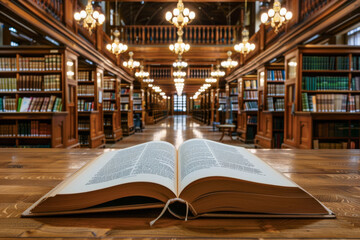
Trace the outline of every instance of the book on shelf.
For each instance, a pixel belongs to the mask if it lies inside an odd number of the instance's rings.
[[[83,99],[78,99],[78,110],[79,112],[88,111],[94,111],[95,104],[93,103],[95,102],[90,101],[86,101]]]
[[[116,94],[113,92],[104,92],[103,95],[103,100],[115,100],[116,98]]]
[[[3,137],[13,137],[17,136],[17,130],[16,123],[10,123],[4,122],[0,124],[0,136]]]
[[[257,111],[258,109],[258,102],[256,101],[247,101],[249,102],[244,102],[244,110],[247,111]]]
[[[238,88],[236,87],[232,87],[234,88],[230,88],[230,95],[238,95]]]
[[[51,135],[51,125],[52,124],[38,121],[19,121],[18,126],[18,136],[23,137],[50,137]]]
[[[93,83],[94,79],[95,71],[78,71],[78,81],[82,82],[85,81],[92,81]]]
[[[116,82],[114,81],[105,80],[103,86],[105,91],[106,90],[115,90],[115,86]]]
[[[90,130],[90,120],[88,119],[79,119],[78,122],[78,129],[81,130]]]
[[[133,105],[133,110],[137,111],[141,111],[142,110],[142,106],[140,105]]]
[[[12,92],[17,91],[17,79],[15,78],[0,78],[0,92]]]
[[[303,58],[303,70],[349,70],[349,57],[347,56],[308,56],[304,55]]]
[[[129,101],[129,97],[120,97],[120,102],[123,103],[129,103],[130,99]]]
[[[247,124],[257,124],[257,116],[247,116]]]
[[[302,111],[313,112],[360,112],[360,95],[353,95],[349,96],[346,94],[321,94],[309,95],[306,93],[302,93]]]
[[[281,85],[279,84],[268,84],[267,86],[268,96],[284,96],[285,94],[285,87],[282,83]]]
[[[62,64],[61,55],[46,55],[43,57],[26,57],[20,56],[19,59],[19,67],[20,71],[60,71],[62,67]]]
[[[26,210],[21,216],[26,217],[46,215],[69,214],[155,208],[164,208],[176,217],[183,218],[188,215],[192,217],[296,217],[304,218],[335,217],[333,213],[320,202],[299,186],[246,149],[203,139],[191,139],[181,144],[178,150],[170,143],[159,141],[145,143],[121,150],[108,152],[93,160],[44,196]],[[181,205],[188,206],[181,209]]]
[[[0,60],[0,71],[17,71],[17,69],[16,58],[14,57],[10,57],[4,58],[6,57],[1,57]]]
[[[352,59],[352,70],[354,70],[359,71],[360,69],[360,56],[353,56]]]
[[[0,108],[0,112],[16,112],[17,110],[16,102],[16,98],[11,97],[7,96],[3,96],[5,97],[0,97],[0,103],[1,101]]]
[[[103,104],[103,110],[106,111],[115,111],[115,107],[116,107],[115,103],[113,103],[109,101],[104,101]]]
[[[17,112],[60,112],[62,109],[62,99],[52,95],[53,96],[47,97],[26,97],[20,98],[18,99],[18,103]]]
[[[348,142],[320,142],[318,141],[320,140],[317,139],[313,140],[313,149],[348,149]]]
[[[268,70],[267,73],[267,81],[285,81],[285,70]]]
[[[257,80],[246,80],[244,81],[245,85],[245,88],[246,90],[250,89],[257,90]]]
[[[78,91],[78,96],[94,96],[95,90],[94,91],[94,86],[92,85],[79,85],[78,88],[77,93]]]
[[[360,91],[360,76],[357,76],[352,78],[351,86],[351,90],[356,91]]]
[[[133,93],[133,99],[138,98],[140,98],[141,100],[142,96],[141,93]]]
[[[258,91],[244,91],[243,95],[244,93],[243,99],[246,100],[257,100],[258,98]]]
[[[237,111],[239,107],[238,108],[238,103],[232,103],[231,106],[231,110],[233,111]]]
[[[130,93],[130,89],[128,88],[121,88],[121,94],[124,95],[128,95]]]
[[[348,77],[340,76],[304,76],[302,80],[302,89],[305,90],[315,91],[318,90],[348,90],[349,88],[349,79]]]

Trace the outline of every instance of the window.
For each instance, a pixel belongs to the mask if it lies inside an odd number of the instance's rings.
[[[174,95],[174,111],[177,112],[186,112],[186,95],[178,96],[179,95]]]
[[[348,45],[360,45],[360,27],[358,27],[352,30],[347,33],[348,37]]]

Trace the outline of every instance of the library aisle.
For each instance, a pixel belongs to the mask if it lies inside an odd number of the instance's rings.
[[[169,142],[177,147],[183,142],[189,139],[196,138],[202,138],[215,141],[219,140],[222,134],[215,127],[215,132],[212,126],[207,125],[203,124],[198,121],[194,120],[191,116],[183,115],[174,115],[167,118],[154,125],[147,125],[143,131],[124,138],[124,140],[117,142],[113,144],[106,144],[106,148],[124,148],[136,145],[144,142],[156,140],[166,141]],[[225,136],[222,143],[229,144],[236,146],[244,147],[249,148],[254,148],[254,144],[245,144],[238,140],[236,136],[233,136],[233,141],[231,141],[229,137]]]

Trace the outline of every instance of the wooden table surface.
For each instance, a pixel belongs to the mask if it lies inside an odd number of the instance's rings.
[[[203,219],[191,220],[187,222],[175,219],[168,215],[160,219],[153,227],[149,227],[149,222],[158,215],[159,210],[136,212],[118,212],[114,213],[82,215],[63,217],[20,218],[21,213],[42,196],[90,160],[96,157],[106,150],[93,150],[35,149],[0,149],[0,238],[40,238],[44,239],[57,238],[144,238],[237,238],[250,239],[259,238],[263,239],[270,238],[281,239],[288,238],[360,238],[360,179],[359,175],[360,155],[360,150],[250,150],[276,168],[319,199],[337,215],[337,219]]]

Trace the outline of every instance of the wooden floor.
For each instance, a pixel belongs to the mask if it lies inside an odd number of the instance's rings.
[[[148,141],[157,140],[165,141],[169,142],[173,144],[177,147],[183,142],[189,139],[196,138],[202,138],[217,141],[221,138],[222,133],[217,130],[219,129],[214,130],[212,126],[205,125],[193,119],[192,117],[184,115],[174,115],[176,116],[171,116],[164,120],[156,124],[152,125],[146,125],[142,132],[137,132],[131,136],[125,137],[120,141],[113,144],[107,144],[106,147],[111,148],[124,148]],[[237,140],[234,135],[232,141],[229,136],[225,135],[222,142],[223,143],[234,145],[249,148],[254,148],[254,145],[250,144],[245,144]]]

